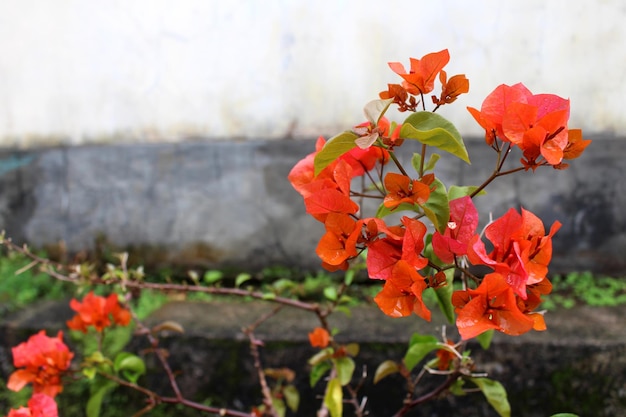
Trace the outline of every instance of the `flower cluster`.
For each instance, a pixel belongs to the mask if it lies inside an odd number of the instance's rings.
[[[58,333],[56,337],[48,337],[43,330],[29,338],[26,342],[20,344],[12,349],[14,366],[19,369],[12,373],[7,384],[8,388],[14,391],[18,391],[28,384],[32,383],[34,393],[41,393],[54,397],[63,390],[61,377],[68,369],[74,355],[64,343],[62,331]]]
[[[492,248],[491,252],[487,253],[485,244],[475,232],[478,222],[477,212],[470,197],[464,197],[450,202],[451,212],[451,219],[444,233],[435,232],[432,239],[434,253],[444,262],[453,262],[456,256],[465,256],[472,265],[482,265],[490,268],[495,272],[484,277],[479,287],[475,290],[469,289],[457,292],[453,295],[452,302],[458,314],[457,326],[462,337],[468,339],[490,329],[495,329],[515,336],[531,329],[542,330],[546,328],[542,315],[532,311],[540,304],[540,295],[550,293],[551,285],[547,278],[548,266],[552,256],[552,238],[561,226],[559,222],[555,222],[547,235],[540,219],[529,211],[522,209],[521,214],[512,209],[486,227],[484,233]]]
[[[131,320],[131,313],[126,309],[120,306],[117,295],[113,293],[106,297],[97,296],[91,290],[84,298],[82,303],[75,299],[71,299],[70,306],[77,313],[72,319],[67,322],[67,326],[71,329],[86,333],[89,326],[94,327],[97,332],[101,332],[114,323],[118,325],[127,326]]]
[[[568,167],[562,160],[578,157],[590,142],[582,139],[581,131],[568,129],[569,101],[550,94],[534,95],[521,84],[500,86],[486,98],[480,111],[467,108],[486,131],[486,142],[499,154],[496,172],[480,187],[459,187],[453,194],[432,172],[437,159],[425,160],[425,146],[432,146],[469,161],[462,139],[452,124],[436,114],[425,111],[424,95],[433,91],[437,77],[441,84],[441,96],[431,96],[436,110],[442,105],[454,102],[459,95],[469,91],[469,83],[463,74],[448,78],[443,68],[449,61],[449,51],[445,50],[416,59],[412,58],[410,70],[398,63],[389,63],[391,69],[403,78],[402,84],[389,84],[378,100],[368,103],[365,108],[366,122],[329,140],[318,139],[316,150],[294,166],[288,177],[292,185],[303,197],[307,213],[324,224],[325,232],[315,249],[324,267],[330,270],[347,269],[351,260],[365,252],[368,277],[384,281],[384,286],[374,300],[385,314],[394,317],[406,316],[414,313],[429,321],[432,315],[424,303],[422,295],[429,288],[438,290],[451,283],[456,268],[464,275],[464,290],[437,297],[457,314],[456,324],[463,339],[472,338],[492,328],[512,335],[546,328],[542,315],[534,311],[541,301],[540,296],[551,291],[551,285],[546,277],[552,254],[552,238],[561,225],[556,221],[547,233],[538,217],[523,208],[520,213],[512,209],[486,227],[484,234],[491,248],[489,252],[478,232],[479,216],[472,198],[495,178],[505,173],[500,171],[511,147],[518,146],[523,154],[520,167],[507,173],[548,165],[561,169]],[[394,154],[406,139],[422,142],[422,154],[415,154],[411,162],[418,175],[410,176]],[[415,112],[399,124],[391,123],[383,116],[392,103],[400,110]],[[360,202],[365,199],[381,199],[375,217],[363,217]],[[352,189],[353,178],[367,175],[372,184],[358,192]],[[483,277],[470,276],[469,264],[489,267],[493,272]],[[385,219],[389,214],[409,213],[393,217],[395,224]],[[388,165],[395,165],[399,172],[384,172]],[[434,227],[430,233],[424,219],[429,219]],[[477,284],[471,288],[468,276]],[[420,102],[424,111],[416,110]]]
[[[523,153],[521,161],[525,168],[534,170],[540,165],[550,165],[558,169],[566,168],[568,164],[562,163],[563,159],[576,159],[591,141],[582,139],[581,130],[568,130],[567,122],[569,118],[570,106],[569,100],[552,94],[532,94],[521,82],[512,86],[500,85],[484,100],[480,111],[468,106],[469,111],[476,120],[486,131],[485,139],[489,145],[493,145],[497,138],[503,141],[519,147]]]
[[[449,104],[455,101],[459,95],[469,92],[469,80],[462,74],[456,75],[448,79],[447,74],[443,69],[451,57],[446,49],[438,52],[425,55],[422,59],[410,58],[410,70],[407,72],[404,66],[400,63],[395,62],[389,63],[389,67],[397,74],[403,78],[402,84],[388,84],[388,90],[379,93],[380,99],[392,99],[400,111],[415,111],[420,99],[423,100],[423,95],[433,92],[437,75],[443,88],[439,97],[432,95],[432,100],[435,105],[440,106],[444,104]]]
[[[6,387],[14,391],[19,391],[28,384],[32,384],[34,394],[26,406],[9,412],[8,417],[54,417],[58,415],[56,403],[54,399],[58,393],[63,392],[62,376],[69,371],[71,361],[74,355],[63,341],[63,333],[59,331],[56,337],[48,337],[44,330],[30,337],[27,341],[16,346],[12,350],[14,367],[19,368],[11,374]],[[80,303],[77,299],[71,299],[70,306],[77,314],[66,323],[70,329],[86,332],[89,327],[93,327],[101,336],[104,329],[115,324],[124,326],[129,324],[131,319],[130,311],[120,305],[116,294],[112,294],[107,297],[96,296],[93,292],[89,292]]]
[[[57,405],[54,399],[46,394],[35,393],[28,402],[26,407],[21,407],[18,409],[11,409],[7,417],[58,417],[58,410]]]

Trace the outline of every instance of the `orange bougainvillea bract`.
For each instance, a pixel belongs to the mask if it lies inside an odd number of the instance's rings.
[[[71,299],[70,306],[77,313],[72,319],[67,322],[67,326],[71,329],[86,332],[91,325],[97,332],[102,332],[105,328],[110,326],[114,323],[118,325],[126,326],[130,323],[131,317],[130,312],[120,305],[116,294],[112,293],[107,297],[96,296],[93,292],[89,292],[84,298],[82,303],[75,299]]]
[[[328,346],[330,341],[330,335],[326,329],[320,327],[316,327],[313,331],[309,333],[309,340],[312,347],[324,348]]]
[[[456,324],[462,339],[468,339],[474,337],[488,330],[493,329],[512,335],[520,335],[532,329],[534,323],[532,319],[525,315],[519,310],[514,292],[503,276],[497,273],[492,273],[485,276],[478,288],[455,292],[452,297],[452,302],[456,309],[457,317]]]
[[[18,409],[11,409],[7,417],[58,417],[58,408],[54,399],[47,395],[40,393],[35,393],[29,400],[26,407],[21,407]]]
[[[492,145],[497,137],[504,142],[508,142],[520,148],[523,154],[521,161],[525,168],[534,170],[540,165],[550,165],[558,169],[564,168],[562,164],[563,159],[573,159],[579,156],[582,151],[591,141],[583,141],[579,131],[570,135],[567,122],[569,118],[570,101],[553,94],[533,94],[521,83],[510,86],[503,84],[497,87],[484,101],[480,111],[471,107],[467,108],[475,119],[485,130],[487,143]]]
[[[29,338],[26,342],[20,344],[12,349],[14,367],[19,368],[10,375],[7,386],[11,390],[18,391],[28,384],[32,382],[34,393],[42,393],[54,398],[62,390],[61,375],[67,370],[74,355],[65,344],[62,339],[62,331],[55,337],[48,337],[43,330]]]
[[[552,238],[561,226],[560,222],[556,221],[546,236],[543,224],[539,218],[529,211],[523,209],[521,214],[514,209],[510,209],[506,214],[489,225],[485,230],[485,235],[494,248],[487,254],[484,243],[475,235],[468,247],[468,258],[472,264],[489,266],[501,275],[516,294],[523,299],[526,299],[526,286],[538,283],[545,278],[548,271],[548,265],[552,256]]]
[[[434,88],[434,83],[439,73],[448,62],[450,58],[448,50],[443,50],[438,52],[428,54],[420,59],[410,58],[410,68],[408,73],[402,63],[394,62],[389,63],[390,68],[404,79],[403,87],[410,93],[415,95],[430,93]]]

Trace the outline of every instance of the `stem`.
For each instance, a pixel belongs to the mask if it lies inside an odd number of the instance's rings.
[[[360,193],[352,191],[351,190],[351,195],[355,197],[365,198],[382,199],[385,197],[379,195],[375,195]]]
[[[427,402],[436,398],[442,393],[446,391],[461,375],[460,371],[456,371],[451,374],[448,377],[443,383],[434,389],[430,392],[421,396],[405,404],[403,408],[398,411],[393,417],[400,417],[404,416],[413,408],[423,403]]]
[[[422,144],[421,157],[420,165],[419,170],[419,177],[422,178],[424,174],[424,169],[426,153],[426,148],[427,150],[426,144]]]
[[[391,158],[402,174],[408,177],[409,177],[408,173],[405,170],[395,155],[395,153],[391,151],[388,152]]]
[[[260,342],[254,335],[254,330],[261,324],[279,312],[283,306],[279,305],[275,309],[263,316],[242,331],[248,336],[250,343],[250,349],[254,362],[254,366],[257,372],[263,397],[263,401],[268,413],[274,416],[278,415],[272,403],[272,396],[263,370],[258,347]]]

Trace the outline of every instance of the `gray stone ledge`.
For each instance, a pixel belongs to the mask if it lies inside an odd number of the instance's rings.
[[[487,372],[506,387],[515,416],[544,417],[557,412],[575,412],[582,416],[610,417],[621,415],[626,408],[626,336],[623,330],[623,319],[626,315],[626,307],[610,308],[575,307],[577,308],[547,313],[548,331],[528,333],[517,338],[497,334],[490,349],[485,351],[475,344],[470,345],[478,370]],[[161,347],[168,349],[174,369],[180,372],[179,381],[185,395],[200,400],[210,397],[224,401],[225,405],[258,403],[259,393],[247,340],[240,331],[242,327],[250,324],[274,308],[273,304],[261,302],[172,302],[159,309],[146,321],[151,324],[173,319],[185,328],[185,334],[162,335]],[[361,349],[356,361],[359,367],[365,366],[371,376],[378,364],[387,359],[400,359],[404,354],[411,333],[439,334],[444,320],[436,313],[431,324],[416,317],[394,319],[384,316],[375,306],[360,306],[352,309],[351,319],[339,313],[330,317],[331,325],[339,329],[338,342],[359,342]],[[256,330],[256,336],[263,341],[262,354],[265,367],[289,367],[297,372],[296,382],[303,398],[312,399],[322,394],[321,386],[311,389],[308,384],[307,359],[317,351],[308,345],[307,335],[317,324],[316,318],[307,312],[286,308]],[[1,377],[6,377],[11,370],[6,362],[9,348],[43,327],[55,331],[64,327],[64,322],[73,315],[66,303],[44,303],[38,307],[15,314],[3,322],[0,331],[0,358],[4,358]],[[436,402],[421,409],[421,415],[438,416],[496,416],[479,394]],[[368,381],[361,392],[368,396],[373,416],[388,416],[402,400],[403,384],[399,378],[390,377],[374,387]],[[152,374],[147,383],[154,389],[167,392],[166,381],[152,357],[146,356]],[[299,415],[312,415],[317,403],[304,401]],[[146,345],[138,339],[131,344],[130,349],[140,353]],[[433,380],[425,380],[426,387],[437,383]]]

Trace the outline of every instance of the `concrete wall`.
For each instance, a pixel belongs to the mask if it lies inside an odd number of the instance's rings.
[[[313,150],[313,141],[270,140],[264,141],[161,144],[100,145],[0,152],[0,166],[8,167],[0,176],[0,227],[16,240],[40,247],[63,241],[72,253],[93,247],[98,237],[104,237],[113,248],[130,250],[135,260],[143,264],[172,263],[203,267],[231,265],[241,268],[259,269],[273,264],[319,268],[320,262],[315,253],[316,244],[324,231],[322,225],[306,214],[301,197],[291,188],[286,176],[295,163]],[[623,180],[626,175],[624,138],[597,137],[581,158],[572,162],[571,168],[563,172],[550,168],[499,178],[488,189],[488,194],[475,199],[484,225],[490,212],[497,218],[511,207],[523,206],[540,216],[548,228],[557,219],[564,225],[555,238],[552,272],[584,269],[620,275],[626,270],[626,185]],[[467,141],[472,166],[445,154],[438,163],[437,174],[446,184],[479,185],[490,175],[494,164],[493,153],[481,139]],[[398,151],[406,163],[417,147],[415,143],[407,143]],[[510,160],[517,161],[518,156],[512,154]]]
[[[626,4],[621,0],[574,1],[562,0],[393,1],[357,0],[334,1],[240,0],[139,0],[125,1],[26,0],[0,3],[0,146],[28,146],[36,144],[181,140],[190,136],[227,139],[252,138],[315,137],[320,134],[331,135],[362,120],[361,107],[387,85],[400,79],[385,65],[389,61],[408,62],[408,58],[449,47],[451,54],[449,73],[466,73],[471,82],[471,93],[441,113],[454,120],[463,134],[479,134],[478,128],[466,112],[465,105],[479,106],[483,99],[497,84],[523,81],[533,92],[553,92],[572,99],[572,124],[590,133],[626,132],[626,120],[621,111],[626,85],[626,55],[624,51]]]

